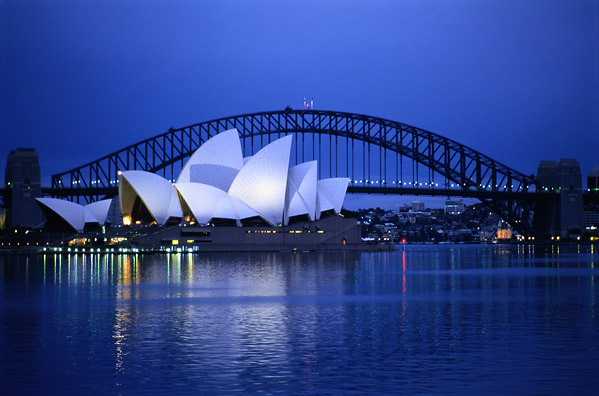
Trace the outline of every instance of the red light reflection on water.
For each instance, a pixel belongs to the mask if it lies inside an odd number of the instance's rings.
[[[405,249],[402,254],[402,293],[406,293],[406,278],[405,274],[406,268],[406,262]]]
[[[403,327],[403,322],[405,318],[407,309],[407,304],[405,300],[406,290],[406,277],[405,273],[406,269],[406,262],[405,249],[402,254],[402,303],[401,322],[400,329],[403,333],[407,330]]]

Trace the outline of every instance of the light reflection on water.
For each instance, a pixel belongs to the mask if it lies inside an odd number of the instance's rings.
[[[599,385],[599,329],[596,248],[585,247],[481,246],[408,246],[404,252],[352,254],[348,253],[161,255],[94,255],[0,256],[0,393],[149,393],[203,394],[260,393],[312,394],[417,393],[516,393],[521,394],[594,393]]]

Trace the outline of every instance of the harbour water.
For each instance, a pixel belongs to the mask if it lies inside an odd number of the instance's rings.
[[[373,253],[288,253],[133,255],[58,255],[0,256],[0,394],[330,394],[598,394],[599,379],[599,251],[591,246],[407,246],[404,251]]]

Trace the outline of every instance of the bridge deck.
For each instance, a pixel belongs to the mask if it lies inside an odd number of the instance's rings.
[[[386,186],[358,186],[350,185],[347,193],[363,194],[400,195],[427,196],[465,197],[472,198],[521,199],[544,199],[542,200],[557,198],[557,194],[545,192],[481,191],[454,189],[425,188],[390,187]],[[118,194],[118,187],[74,187],[70,188],[42,187],[42,194],[46,196],[62,197],[85,196],[95,195],[112,197]],[[5,188],[2,193],[9,191]]]

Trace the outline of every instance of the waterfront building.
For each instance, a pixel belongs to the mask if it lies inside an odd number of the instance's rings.
[[[457,215],[461,214],[464,210],[464,206],[463,199],[448,199],[445,203],[445,213],[448,214]]]
[[[423,202],[417,201],[413,201],[411,205],[412,210],[416,212],[421,212],[425,210],[425,205]]]
[[[587,190],[593,195],[599,195],[599,166],[595,166],[592,171],[587,176]]]
[[[292,136],[285,136],[267,145],[251,157],[243,158],[240,139],[236,128],[221,133],[208,140],[193,154],[183,168],[175,184],[157,175],[142,171],[123,171],[119,177],[119,196],[124,224],[152,222],[162,225],[169,221],[184,221],[207,225],[214,220],[230,220],[241,226],[243,220],[258,219],[271,226],[288,225],[291,218],[303,216],[312,221],[318,220],[323,212],[332,211],[339,214],[349,182],[348,178],[334,178],[317,180],[317,165],[315,160],[289,168]]]
[[[538,230],[542,230],[546,235],[557,236],[567,238],[571,235],[579,235],[584,229],[582,177],[578,161],[574,159],[562,159],[558,162],[554,161],[542,161],[539,165],[537,173],[538,188],[543,192],[549,194],[559,194],[559,199],[542,201],[535,207],[533,223]]]
[[[200,146],[185,164],[175,184],[154,173],[137,170],[126,170],[119,172],[118,203],[111,205],[111,199],[84,206],[67,201],[49,198],[37,198],[38,203],[52,223],[67,226],[77,231],[96,225],[104,225],[110,208],[120,207],[123,225],[164,225],[168,223],[185,223],[189,225],[202,226],[209,224],[233,224],[240,226],[246,223],[274,226],[285,226],[295,221],[318,221],[323,213],[340,213],[349,182],[348,178],[332,178],[317,180],[317,162],[311,161],[289,168],[292,136],[285,136],[267,145],[250,157],[243,158],[239,134],[235,128],[216,135]]]
[[[599,210],[595,210],[591,209],[589,210],[585,210],[584,213],[584,225],[586,230],[590,230],[594,228],[595,229],[599,228]]]
[[[108,212],[111,205],[112,199],[101,200],[84,206],[76,203],[65,200],[53,198],[35,198],[48,222],[46,229],[71,229],[79,232],[83,231],[86,227],[91,228],[102,226],[106,223]]]
[[[41,196],[41,179],[39,161],[38,155],[35,149],[25,148],[20,148],[10,152],[8,156],[5,171],[5,187],[9,192],[7,195],[6,212],[1,215],[5,220],[0,222],[0,228],[8,228],[16,226],[38,226],[42,221],[42,214],[34,199]]]
[[[497,231],[497,239],[500,240],[511,240],[512,236],[512,232],[511,228],[499,228]]]

